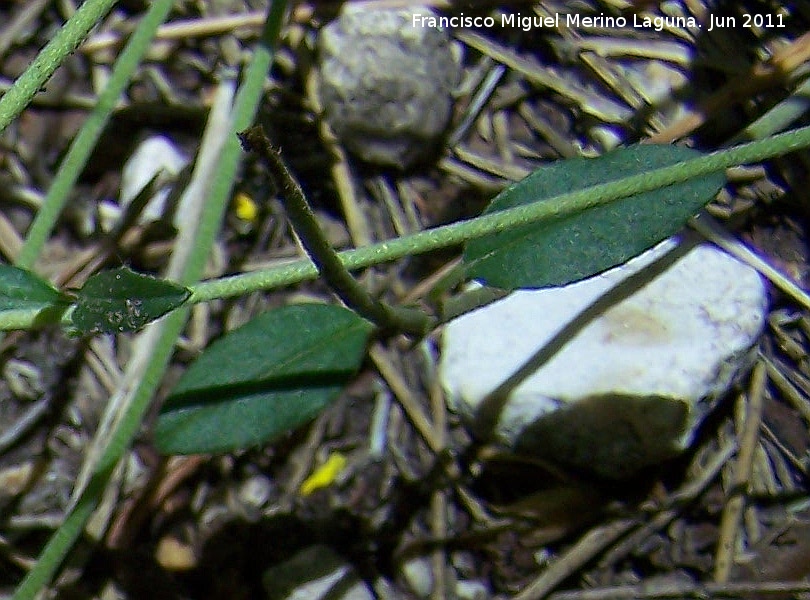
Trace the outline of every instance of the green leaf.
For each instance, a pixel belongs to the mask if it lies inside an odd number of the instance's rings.
[[[69,299],[48,282],[27,270],[4,264],[0,264],[0,311],[15,310],[33,311],[52,308],[69,303]]]
[[[283,307],[261,315],[212,344],[188,369],[168,398],[158,418],[155,430],[156,446],[166,454],[180,454],[225,452],[257,445],[273,440],[310,420],[336,398],[362,361],[372,325],[347,309],[329,305],[306,304]]]
[[[86,333],[110,333],[134,331],[182,305],[190,295],[190,291],[184,287],[172,282],[136,273],[124,267],[114,270],[102,272],[90,278],[78,292],[76,299],[76,307],[71,317],[74,325],[80,331]]]
[[[674,234],[713,197],[726,181],[724,175],[717,173],[592,208],[582,213],[547,223],[530,225],[471,241],[465,246],[464,261],[470,265],[469,274],[491,286],[507,289],[545,287],[565,284],[588,277],[624,262]],[[699,152],[684,147],[667,145],[636,145],[611,152],[596,159],[574,158],[543,167],[499,194],[484,212],[489,213],[533,202],[543,201],[558,195],[666,166],[699,156]]]

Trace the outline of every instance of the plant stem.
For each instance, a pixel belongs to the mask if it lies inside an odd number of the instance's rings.
[[[184,306],[169,315],[159,324],[162,328],[158,342],[142,377],[133,393],[133,400],[112,434],[90,482],[60,528],[47,543],[38,562],[27,575],[13,596],[13,600],[32,600],[49,581],[81,533],[99,500],[114,466],[127,449],[140,428],[143,415],[149,406],[160,383],[173,353],[174,345],[188,318],[189,306]],[[194,249],[181,279],[186,282],[199,279],[222,217],[225,211],[239,161],[239,146],[232,135],[225,143],[222,160],[218,163],[205,212],[194,242]],[[257,45],[243,82],[234,102],[232,131],[238,131],[248,126],[254,119],[261,97],[266,74],[272,62],[273,48],[281,29],[286,8],[286,0],[272,0],[262,34],[262,43]]]
[[[762,140],[712,153],[683,162],[550,198],[541,202],[520,206],[435,228],[368,246],[337,253],[343,267],[351,271],[463,243],[470,240],[524,225],[561,219],[618,199],[646,192],[742,164],[760,161],[810,146],[810,126]],[[190,303],[204,302],[219,298],[237,296],[259,290],[267,290],[294,284],[318,277],[318,268],[309,260],[299,260],[280,267],[203,282],[191,287]]]
[[[677,164],[550,198],[542,202],[517,207],[367,246],[336,253],[343,267],[351,271],[458,244],[517,226],[563,218],[592,207],[625,197],[659,188],[736,165],[756,162],[810,146],[810,126],[767,139],[720,151]],[[220,298],[234,297],[261,290],[270,290],[318,278],[318,269],[309,259],[301,259],[279,267],[206,281],[190,285],[192,294],[187,303],[192,304],[211,301]],[[25,329],[46,323],[46,320],[34,321],[33,317],[27,322],[24,314],[17,314],[8,323],[0,312],[0,330]],[[69,310],[61,321],[69,326]],[[221,180],[215,178],[214,185],[219,185]]]
[[[114,69],[106,86],[99,96],[97,103],[73,141],[61,164],[42,205],[27,233],[25,242],[15,262],[19,267],[32,268],[53,227],[69,198],[70,192],[89,158],[121,95],[147,51],[158,28],[165,20],[174,3],[169,0],[160,0],[152,3],[115,63]]]
[[[283,201],[287,216],[319,273],[346,305],[384,330],[404,331],[422,336],[432,327],[431,318],[421,310],[402,307],[393,307],[375,299],[354,279],[322,231],[301,187],[284,164],[278,151],[272,147],[261,126],[255,126],[239,134],[245,149],[252,151],[260,157],[271,175],[281,186],[283,193]]]
[[[73,53],[95,25],[100,22],[116,3],[116,0],[86,0],[40,52],[31,64],[18,78],[7,92],[0,97],[0,134],[22,112],[66,58]]]
[[[74,508],[66,517],[64,521],[50,539],[39,556],[37,562],[14,593],[12,600],[33,600],[53,577],[70,548],[75,544],[82,532],[85,525],[92,515],[103,493],[109,473],[98,473],[93,478],[86,490]]]

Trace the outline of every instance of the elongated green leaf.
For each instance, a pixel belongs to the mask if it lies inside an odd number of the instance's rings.
[[[69,303],[68,298],[56,289],[49,283],[27,270],[4,264],[0,264],[0,311],[15,310],[33,311],[51,308]]]
[[[506,289],[546,287],[565,284],[590,276],[626,261],[675,233],[715,195],[725,182],[724,175],[717,173],[596,207],[579,214],[545,224],[525,226],[469,242],[464,249],[464,261],[470,265],[468,273],[492,286]],[[485,212],[494,212],[532,202],[543,201],[554,196],[677,163],[698,156],[698,152],[684,147],[665,145],[638,145],[618,150],[595,159],[577,158],[558,162],[538,170],[498,195]]]
[[[159,416],[155,430],[156,445],[163,453],[182,454],[221,452],[250,447],[273,440],[313,418],[337,396],[361,363],[372,325],[348,310],[337,306],[308,304],[288,306],[263,314],[214,343],[190,366],[167,400]]]
[[[78,330],[85,333],[109,333],[134,331],[183,304],[190,294],[189,289],[172,282],[136,273],[126,268],[120,268],[114,270],[102,272],[90,278],[77,294],[76,307],[72,315],[73,323]]]

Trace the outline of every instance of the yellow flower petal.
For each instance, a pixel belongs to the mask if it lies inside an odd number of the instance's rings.
[[[331,485],[344,469],[347,463],[346,457],[342,454],[338,452],[332,452],[324,464],[317,468],[301,485],[298,492],[303,496],[307,496],[316,490]]]
[[[243,192],[238,192],[234,198],[234,208],[236,216],[241,220],[249,222],[252,222],[256,220],[258,216],[258,207],[255,201],[247,194]]]

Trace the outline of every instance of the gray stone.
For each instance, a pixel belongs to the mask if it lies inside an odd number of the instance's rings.
[[[449,123],[453,103],[452,92],[460,79],[461,67],[459,58],[447,33],[437,28],[413,26],[413,14],[431,14],[428,8],[376,9],[346,3],[338,19],[322,29],[319,38],[319,76],[318,95],[326,120],[341,142],[349,151],[368,162],[401,168],[407,168],[430,152]]]
[[[581,326],[561,348],[508,392],[493,431],[495,439],[520,451],[617,479],[673,456],[688,447],[696,429],[715,402],[750,365],[753,348],[764,326],[767,299],[764,286],[757,272],[709,244],[699,245],[642,287],[589,321],[578,320]],[[502,300],[454,320],[445,328],[440,374],[450,405],[470,423],[480,425],[479,409],[483,400],[533,357],[586,308],[621,281],[650,263],[676,245],[670,240],[622,266],[565,287],[515,292]]]

